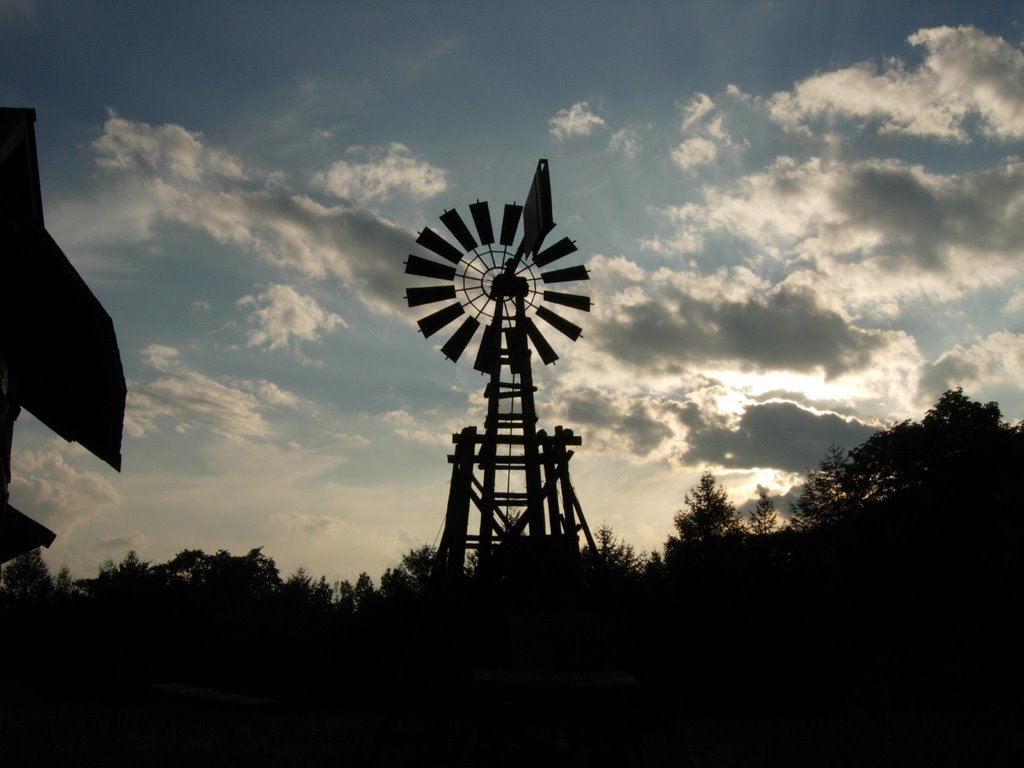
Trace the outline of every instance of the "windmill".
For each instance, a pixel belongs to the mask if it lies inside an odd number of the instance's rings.
[[[482,328],[472,367],[489,379],[484,392],[488,411],[482,432],[472,425],[453,436],[451,488],[435,567],[451,581],[461,577],[468,551],[475,551],[480,572],[494,571],[496,559],[554,563],[579,557],[579,530],[593,549],[594,543],[569,476],[568,463],[582,438],[559,426],[551,434],[537,427],[532,364],[534,350],[546,366],[559,358],[541,330],[551,328],[575,342],[583,329],[560,312],[589,312],[591,304],[587,295],[548,288],[590,279],[585,265],[562,265],[578,248],[566,236],[543,248],[544,241],[553,229],[548,162],[541,159],[524,205],[505,204],[496,238],[488,202],[479,200],[469,205],[475,236],[457,210],[446,210],[439,218],[458,245],[426,226],[414,241],[429,255],[409,254],[405,272],[420,284],[408,286],[405,298],[411,308],[445,303],[417,321],[425,339],[455,327],[440,350],[447,359],[458,362]]]

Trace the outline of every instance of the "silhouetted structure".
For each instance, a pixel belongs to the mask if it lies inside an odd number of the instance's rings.
[[[78,442],[119,471],[121,462],[120,452],[126,389],[116,338],[111,319],[44,227],[34,129],[35,110],[2,108],[0,112],[0,381],[0,483],[0,563],[37,546],[49,546],[56,535],[8,505],[13,425],[23,407],[65,439]]]
[[[556,427],[552,435],[537,428],[530,344],[546,365],[559,358],[534,321],[533,314],[575,342],[583,329],[548,307],[549,303],[589,312],[590,297],[546,289],[548,285],[590,279],[584,265],[546,269],[577,250],[568,236],[541,250],[543,242],[553,228],[548,162],[540,159],[525,205],[505,204],[498,238],[494,231],[487,201],[469,205],[476,237],[456,210],[448,210],[439,218],[461,247],[454,245],[429,228],[424,228],[415,242],[449,264],[410,254],[405,273],[430,280],[431,284],[408,288],[406,298],[410,307],[451,300],[449,304],[417,321],[424,337],[430,337],[463,316],[462,323],[441,349],[446,358],[457,362],[482,325],[484,329],[473,367],[490,378],[484,392],[488,412],[482,433],[473,425],[453,436],[452,475],[444,528],[435,566],[450,580],[457,580],[464,572],[467,550],[476,550],[480,572],[492,571],[495,558],[503,558],[506,568],[521,569],[523,563],[556,565],[579,556],[578,533],[581,529],[592,548],[593,540],[570,480],[568,463],[581,439],[570,430]],[[521,219],[523,234],[518,246],[514,246]],[[474,509],[479,519],[475,529],[470,518]]]

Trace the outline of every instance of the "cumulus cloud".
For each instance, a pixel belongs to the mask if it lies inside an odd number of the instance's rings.
[[[687,435],[688,446],[682,458],[690,464],[710,463],[729,468],[766,467],[797,473],[805,472],[819,463],[829,445],[835,443],[847,449],[860,445],[876,431],[874,427],[852,418],[845,418],[834,413],[810,411],[790,402],[754,403],[745,408],[735,428],[714,423],[702,423],[701,418],[690,420],[691,428]]]
[[[265,187],[253,189],[238,186],[242,174],[206,173],[203,164],[186,162],[163,160],[176,153],[187,157],[226,154],[206,147],[201,136],[174,125],[156,127],[111,116],[106,122],[103,135],[93,144],[98,164],[119,175],[117,189],[98,195],[96,202],[55,209],[55,217],[65,223],[70,242],[96,247],[151,241],[156,225],[170,223],[198,230],[219,242],[249,250],[270,263],[314,279],[334,278],[374,311],[399,314],[403,287],[401,270],[394,269],[394,258],[407,249],[415,235],[371,212],[343,205],[325,206],[303,195],[286,193]],[[119,226],[122,208],[131,210],[125,227]],[[74,228],[78,221],[87,225],[83,233]],[[190,152],[174,149],[184,142]]]
[[[327,311],[312,297],[298,293],[295,289],[286,285],[272,284],[259,294],[246,296],[238,301],[239,306],[252,306],[256,308],[248,317],[250,328],[247,335],[247,345],[275,350],[281,349],[290,351],[305,362],[312,362],[301,353],[300,342],[317,342],[323,333],[346,327],[345,321],[338,315]]]
[[[660,253],[698,254],[712,247],[715,238],[728,237],[759,259],[775,259],[789,270],[788,285],[807,288],[838,310],[898,313],[900,299],[924,296],[940,300],[957,298],[972,288],[1011,281],[1017,270],[1017,255],[1024,246],[1024,225],[1019,213],[1024,207],[1024,163],[1012,158],[998,166],[974,173],[942,175],[893,160],[827,161],[815,157],[802,162],[782,156],[765,169],[741,178],[729,187],[704,187],[702,200],[663,210],[674,231],[669,237],[649,237],[642,246]]]
[[[101,167],[121,171],[143,169],[160,172],[191,181],[199,181],[205,177],[216,176],[232,179],[245,179],[241,163],[228,152],[206,146],[201,133],[193,132],[174,124],[155,126],[119,118],[111,111],[105,124],[103,133],[93,144]]]
[[[359,205],[387,200],[400,193],[418,201],[428,199],[448,190],[447,172],[423,160],[413,157],[408,147],[398,143],[392,143],[386,146],[368,148],[350,147],[345,153],[355,158],[362,158],[353,162],[339,160],[325,171],[317,173],[313,178],[314,185],[338,197]]]
[[[569,425],[586,431],[588,450],[628,456],[635,459],[649,458],[658,451],[674,436],[674,432],[666,424],[660,412],[661,406],[657,400],[647,397],[632,397],[617,393],[590,388],[578,388],[566,394],[558,405],[559,412],[564,414]]]
[[[600,256],[594,263],[595,274],[618,272],[619,277],[597,285],[602,292],[594,315],[593,344],[619,361],[647,371],[678,371],[709,364],[738,366],[742,369],[808,371],[821,370],[831,377],[864,367],[892,341],[892,334],[857,328],[839,314],[819,305],[811,293],[770,286],[742,268],[705,277],[695,272],[676,272],[663,268],[627,281],[625,272]]]
[[[591,111],[586,101],[574,103],[571,107],[561,109],[549,121],[549,133],[556,141],[563,141],[568,138],[590,135],[594,130],[605,125],[605,121]]]
[[[709,139],[702,137],[695,137],[686,140],[673,149],[670,155],[673,161],[681,170],[690,171],[713,163],[717,157],[718,153],[717,145]]]
[[[971,26],[951,27],[946,26],[920,30],[908,38],[909,43],[924,50],[924,58],[916,68],[909,68],[901,59],[887,59],[881,66],[868,62],[815,75],[798,83],[792,91],[775,94],[769,103],[771,117],[787,128],[807,130],[816,120],[843,119],[875,124],[881,132],[961,142],[970,140],[968,123],[976,117],[981,135],[1004,142],[1024,138],[1024,55],[1018,47]]]
[[[68,459],[69,455],[79,449],[55,439],[41,450],[16,450],[12,455],[12,477],[10,485],[10,502],[24,513],[50,528],[61,537],[68,537],[78,525],[91,518],[109,513],[117,509],[121,503],[121,495],[103,475],[94,471],[77,469]]]
[[[923,367],[920,382],[920,394],[923,401],[931,403],[943,392],[961,386],[968,391],[981,391],[989,387],[1018,386],[1024,379],[1024,334],[1003,331],[984,336],[968,346],[957,345],[942,354],[933,362]]]
[[[273,431],[264,416],[264,411],[273,406],[296,407],[300,400],[271,382],[238,380],[218,381],[188,367],[181,359],[177,348],[152,343],[142,351],[146,366],[162,375],[151,382],[130,382],[125,418],[125,431],[130,436],[141,437],[158,430],[158,422],[164,419],[172,421],[177,432],[186,433],[202,427],[237,442],[250,438],[269,438]]]
[[[692,174],[704,167],[712,165],[724,155],[735,156],[743,146],[733,141],[724,124],[725,118],[712,98],[704,93],[698,92],[688,100],[678,104],[681,114],[681,131],[690,135],[671,151],[670,156],[675,165],[685,172]],[[730,91],[727,96],[735,98]]]

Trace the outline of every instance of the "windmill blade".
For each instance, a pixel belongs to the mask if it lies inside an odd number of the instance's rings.
[[[474,369],[483,373],[492,373],[500,351],[500,331],[495,328],[493,324],[485,326],[481,343],[474,364]]]
[[[577,340],[582,332],[582,328],[564,318],[543,306],[539,306],[536,312],[537,316],[543,319],[558,330],[573,340]]]
[[[470,205],[470,209],[479,238],[482,244],[488,245],[494,243],[494,237],[488,204],[486,201],[478,201]]]
[[[552,364],[558,359],[558,355],[543,336],[531,318],[527,317],[525,321],[526,332],[531,342],[545,364]]]
[[[445,211],[445,213],[439,217],[447,228],[456,238],[465,251],[473,251],[478,245],[456,209]]]
[[[543,293],[544,300],[557,304],[588,312],[591,310],[591,302],[590,297],[582,295],[561,293],[559,292],[545,290]]]
[[[442,286],[436,286],[408,288],[406,298],[409,307],[414,307],[430,303],[456,298],[456,291],[454,285],[446,285]]]
[[[546,273],[541,273],[541,277],[544,283],[566,282],[589,279],[589,274],[587,270],[584,266],[575,266],[557,270],[553,270]]]
[[[445,357],[453,362],[457,361],[475,334],[480,325],[479,321],[475,317],[469,316],[450,339],[446,343],[441,350]]]
[[[435,261],[410,254],[405,269],[406,274],[449,280],[454,280],[456,273],[455,267],[435,262]]]
[[[548,164],[547,160],[541,159],[538,163],[530,190],[527,197],[524,210],[524,252],[534,255],[540,247],[547,234],[553,229],[551,195]]]
[[[569,237],[564,237],[543,251],[536,255],[533,259],[534,264],[539,267],[543,267],[558,259],[575,252],[577,248],[573,241]]]
[[[429,337],[443,328],[464,313],[464,309],[460,303],[454,303],[425,317],[418,321],[418,325],[425,338]]]
[[[421,245],[457,265],[462,259],[463,254],[446,240],[435,232],[429,228],[425,227],[416,239],[416,243]]]
[[[509,246],[513,245],[519,221],[522,211],[522,206],[514,204],[505,204],[500,239],[502,245]]]

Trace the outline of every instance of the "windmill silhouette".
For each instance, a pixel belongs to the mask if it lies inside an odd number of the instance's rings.
[[[553,229],[548,162],[541,159],[524,205],[505,204],[497,241],[487,201],[469,204],[475,236],[457,210],[447,210],[439,218],[459,246],[428,227],[421,231],[415,243],[430,253],[427,257],[410,253],[404,271],[422,284],[407,287],[406,300],[411,308],[443,302],[449,302],[417,321],[421,332],[428,339],[462,319],[440,350],[447,359],[458,362],[482,326],[482,335],[472,366],[490,379],[484,391],[488,412],[482,432],[473,425],[453,435],[452,476],[442,538],[437,551],[436,571],[450,580],[458,580],[464,574],[467,552],[475,551],[480,572],[500,572],[499,563],[565,563],[579,558],[579,531],[593,550],[594,542],[570,480],[568,463],[582,438],[559,426],[551,434],[538,428],[531,360],[534,350],[545,364],[553,364],[559,357],[534,318],[576,342],[583,329],[549,305],[590,312],[590,296],[551,290],[547,286],[589,280],[585,265],[549,267],[578,251],[573,241],[565,236],[544,249],[542,244]]]

